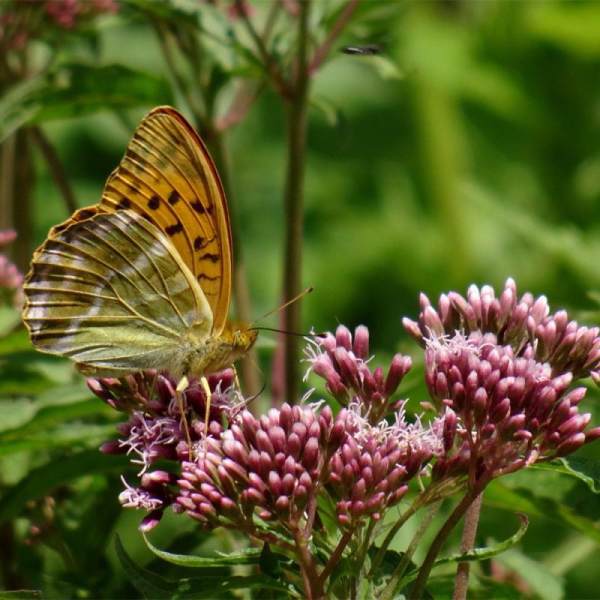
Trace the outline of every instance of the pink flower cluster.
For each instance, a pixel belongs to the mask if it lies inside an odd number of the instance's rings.
[[[590,375],[598,380],[600,341],[597,328],[581,327],[562,311],[551,314],[545,298],[525,294],[518,298],[514,282],[510,279],[497,299],[491,287],[470,287],[466,298],[453,292],[440,297],[437,311],[423,295],[418,321],[404,320],[405,326],[424,348],[425,382],[436,413],[427,423],[405,414],[406,402],[397,396],[398,387],[411,366],[410,358],[396,353],[387,369],[371,365],[368,328],[359,325],[353,335],[346,327],[308,340],[305,356],[309,371],[324,379],[326,389],[342,406],[336,416],[324,402],[282,406],[258,417],[246,410],[243,399],[235,389],[232,370],[208,377],[212,396],[208,432],[205,428],[206,395],[198,381],[192,381],[182,397],[175,393],[176,382],[163,373],[147,372],[120,379],[89,380],[90,388],[114,408],[129,413],[128,421],[119,427],[120,438],[103,446],[105,452],[128,453],[139,470],[135,486],[125,482],[121,503],[150,511],[142,526],[150,529],[168,505],[209,527],[222,526],[239,529],[264,540],[277,542],[299,533],[309,540],[322,501],[335,508],[337,523],[349,534],[368,520],[378,520],[406,494],[415,476],[431,477],[433,491],[426,501],[441,497],[467,482],[482,489],[491,479],[541,461],[566,455],[600,436],[600,427],[588,428],[592,415],[578,410],[586,388],[571,386],[576,379]],[[171,460],[175,465],[171,471],[154,468],[157,460]]]
[[[119,9],[119,4],[114,0],[45,0],[45,11],[55,24],[64,29],[71,29],[76,26],[78,18],[91,16],[102,13],[116,13]]]
[[[392,398],[403,378],[410,369],[412,362],[410,358],[399,354],[395,355],[385,376],[382,368],[378,367],[373,370],[369,367],[369,332],[365,326],[358,326],[353,336],[345,326],[339,325],[334,336],[330,333],[312,338],[308,338],[308,345],[305,351],[305,359],[310,365],[305,376],[305,380],[311,371],[325,379],[327,390],[344,406],[358,400],[361,411],[367,412],[370,423],[376,423],[388,413],[401,407],[403,401]]]
[[[226,519],[235,524],[251,527],[254,511],[262,521],[278,520],[288,531],[298,528],[308,505],[316,503],[316,495],[327,471],[330,456],[335,452],[345,437],[344,420],[334,419],[331,409],[327,407],[320,411],[311,406],[292,406],[285,404],[279,409],[271,409],[267,415],[257,418],[247,411],[240,414],[218,440],[209,440],[205,447],[200,447],[195,462],[184,462],[179,482],[180,493],[176,501],[188,514],[204,523],[215,525]]]
[[[481,289],[473,285],[469,287],[466,298],[455,292],[440,295],[437,311],[423,293],[420,298],[421,310],[417,322],[404,318],[403,323],[407,331],[424,347],[427,339],[453,334],[458,331],[468,336],[471,332],[492,333],[496,335],[498,345],[511,345],[518,355],[528,344],[533,348],[536,360],[549,363],[554,374],[571,372],[575,378],[590,376],[600,383],[600,331],[598,327],[589,328],[569,319],[566,311],[560,310],[551,315],[546,298],[542,295],[536,299],[531,293],[525,293],[519,299],[515,281],[509,278],[500,296],[496,297],[493,288],[484,285]]]
[[[4,255],[0,255],[0,288],[8,291],[12,304],[17,307],[21,306],[23,299],[21,288],[23,283],[23,275],[13,263]],[[0,248],[7,246],[16,239],[16,233],[12,230],[2,230],[0,233]]]
[[[163,510],[175,501],[176,493],[174,486],[178,477],[165,471],[151,469],[158,460],[185,461],[195,452],[195,447],[205,439],[206,395],[198,381],[194,379],[178,399],[176,392],[176,382],[168,376],[154,371],[145,371],[122,378],[112,378],[88,379],[88,385],[92,392],[114,408],[129,414],[128,420],[117,427],[120,438],[103,444],[101,450],[108,454],[126,454],[132,456],[131,461],[138,469],[138,484],[131,486],[124,480],[125,489],[119,499],[124,506],[154,511],[142,525],[148,528],[157,523]],[[234,371],[227,370],[208,377],[211,399],[208,434],[209,438],[221,436],[223,430],[223,422],[237,411],[239,398],[234,386]],[[184,408],[182,415],[181,402]]]

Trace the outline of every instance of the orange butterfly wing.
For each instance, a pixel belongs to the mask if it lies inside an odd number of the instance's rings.
[[[130,209],[147,218],[166,234],[199,283],[213,312],[213,334],[219,335],[226,324],[231,294],[232,266],[232,241],[229,216],[223,188],[215,166],[201,138],[183,116],[172,107],[158,107],[150,112],[142,121],[136,130],[119,165],[107,181],[100,204],[91,210],[111,212],[122,209]]]

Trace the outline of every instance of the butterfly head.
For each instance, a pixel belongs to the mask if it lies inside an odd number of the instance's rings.
[[[198,345],[192,354],[191,359],[185,369],[188,372],[199,374],[215,372],[231,366],[235,362],[246,354],[255,342],[258,334],[256,330],[251,328],[245,323],[233,321],[228,321],[223,330],[219,335],[211,338],[208,342]]]
[[[240,358],[248,352],[255,342],[258,334],[257,330],[252,328],[246,323],[235,321],[229,321],[221,334],[219,338],[220,342],[229,349],[232,363]]]

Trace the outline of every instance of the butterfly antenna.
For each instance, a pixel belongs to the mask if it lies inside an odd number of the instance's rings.
[[[311,286],[306,288],[301,292],[291,299],[286,302],[282,305],[274,309],[269,311],[257,319],[251,325],[262,320],[271,315],[284,309],[288,306],[299,300],[306,295],[310,293],[315,289]],[[257,329],[253,327],[249,328]]]
[[[321,337],[325,335],[325,333],[303,332],[293,332],[275,328],[267,327],[250,327],[249,330],[264,331],[269,331],[286,335],[301,337]]]

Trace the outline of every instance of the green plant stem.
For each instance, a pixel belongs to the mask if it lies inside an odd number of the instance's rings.
[[[422,507],[442,499],[457,491],[460,481],[456,480],[448,480],[438,483],[432,484],[427,488],[414,500],[412,505],[406,510],[388,532],[377,553],[373,561],[371,570],[368,576],[372,576],[375,570],[379,567],[388,548],[399,530],[416,511]]]
[[[436,558],[453,529],[463,516],[476,497],[481,493],[485,484],[480,481],[476,487],[469,490],[450,515],[435,537],[419,570],[419,574],[414,583],[408,600],[420,600],[423,596],[423,592]]]
[[[413,503],[400,517],[392,527],[387,534],[374,559],[369,573],[369,577],[372,577],[381,564],[387,550],[393,539],[401,527],[407,522],[410,517],[412,517],[421,505],[419,497]]]
[[[283,300],[288,300],[296,296],[301,290],[302,264],[304,174],[305,170],[306,147],[307,108],[309,83],[307,71],[307,43],[310,0],[303,0],[300,4],[296,77],[292,98],[287,111],[288,144],[287,169],[284,200],[285,238]],[[298,340],[296,336],[287,335],[284,342],[285,399],[291,403],[295,403],[299,395],[299,355]],[[284,330],[292,332],[300,331],[301,325],[301,302],[294,302],[286,308],[284,315]]]
[[[339,561],[342,555],[344,550],[354,534],[354,529],[350,529],[345,531],[338,543],[334,551],[330,557],[319,577],[320,585],[324,586],[327,579]]]
[[[461,553],[465,553],[472,549],[474,545],[478,526],[482,503],[483,494],[479,494],[467,510],[464,521],[464,525],[460,549]],[[470,566],[470,562],[460,562],[457,567],[453,596],[453,600],[466,600],[467,594]]]
[[[395,597],[396,589],[401,581],[405,571],[411,560],[418,545],[439,509],[441,504],[441,500],[431,505],[423,518],[409,545],[398,564],[394,570],[390,579],[380,597],[380,600],[391,600]]]
[[[41,128],[37,126],[30,127],[31,138],[41,152],[46,162],[52,177],[56,185],[62,196],[67,212],[70,215],[78,209],[75,195],[66,175],[63,165],[54,147]]]

